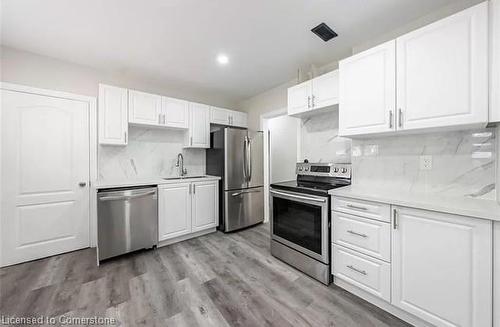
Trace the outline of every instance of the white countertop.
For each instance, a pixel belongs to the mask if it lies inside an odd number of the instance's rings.
[[[99,189],[109,188],[126,187],[142,186],[151,185],[157,185],[172,184],[184,182],[208,181],[215,180],[220,180],[221,178],[217,176],[203,175],[203,177],[190,176],[186,176],[182,178],[178,177],[152,177],[148,178],[132,179],[124,181],[120,181],[100,180],[95,183],[94,188],[98,190]]]
[[[329,195],[340,196],[384,203],[414,208],[448,213],[478,218],[500,221],[500,204],[493,200],[480,199],[476,199],[468,197],[456,197],[444,196],[433,193],[406,193],[398,190],[384,189],[377,189],[351,185],[346,187],[337,188],[329,191]]]

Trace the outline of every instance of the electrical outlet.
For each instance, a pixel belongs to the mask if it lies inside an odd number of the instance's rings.
[[[423,155],[421,156],[420,157],[420,170],[431,170],[432,168],[432,156],[430,155]]]

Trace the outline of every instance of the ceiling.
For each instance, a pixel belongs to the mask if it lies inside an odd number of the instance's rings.
[[[108,71],[125,72],[158,81],[176,82],[206,91],[212,91],[234,101],[242,100],[296,77],[297,67],[305,69],[311,64],[320,66],[345,57],[352,47],[405,24],[457,0],[228,0],[28,0],[2,0],[1,43],[7,46]],[[338,37],[326,43],[310,32],[311,28],[324,21],[338,33]],[[222,67],[215,61],[218,53],[227,53],[230,63]]]

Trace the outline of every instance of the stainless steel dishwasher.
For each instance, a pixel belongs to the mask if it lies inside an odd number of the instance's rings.
[[[98,205],[98,261],[133,251],[148,248],[152,248],[158,244],[158,212],[157,187],[147,186],[149,187],[136,187],[128,188],[106,189],[99,191],[97,195]]]

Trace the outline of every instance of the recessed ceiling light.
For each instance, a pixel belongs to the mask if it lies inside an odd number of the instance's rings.
[[[217,62],[222,65],[225,65],[229,63],[229,59],[227,55],[223,54],[219,54],[217,57]]]

